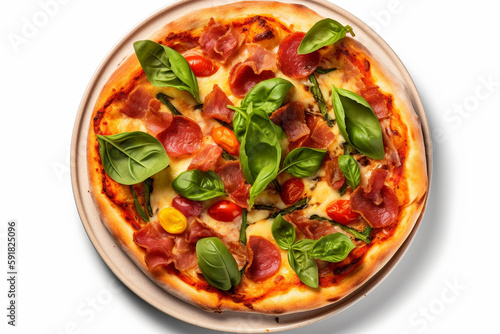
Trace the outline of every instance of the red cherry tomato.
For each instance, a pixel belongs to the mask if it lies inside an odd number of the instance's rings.
[[[209,216],[216,220],[227,222],[231,222],[237,217],[242,214],[242,208],[237,205],[233,202],[226,200],[222,200],[209,207],[208,212]]]
[[[348,200],[337,200],[332,202],[328,205],[326,210],[329,217],[333,220],[341,224],[346,225],[360,216],[351,210],[350,205]]]
[[[203,209],[203,206],[201,202],[190,200],[184,197],[180,196],[176,196],[173,200],[172,202],[172,206],[179,211],[185,216],[187,217],[194,216],[198,216],[202,213]]]
[[[280,195],[282,200],[286,205],[290,205],[296,203],[302,196],[305,187],[303,181],[299,178],[295,178],[287,181],[282,185],[282,190]]]
[[[218,69],[216,65],[210,60],[201,56],[197,55],[192,55],[194,56],[189,56],[185,57],[190,67],[196,76],[200,77],[204,77],[209,76],[215,73]]]

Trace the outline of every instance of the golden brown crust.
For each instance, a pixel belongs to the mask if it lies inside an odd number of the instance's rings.
[[[250,304],[227,298],[211,289],[205,289],[191,279],[184,278],[171,268],[161,268],[150,272],[144,260],[144,250],[133,242],[134,228],[124,220],[122,209],[110,200],[103,190],[103,173],[97,146],[96,133],[91,125],[88,137],[88,164],[90,188],[103,222],[122,248],[146,275],[171,294],[207,310],[217,311],[230,310],[271,314],[281,314],[309,310],[340,300],[359,287],[380,270],[390,259],[403,243],[411,231],[423,208],[427,191],[427,180],[424,143],[420,124],[413,109],[405,87],[388,72],[362,45],[351,39],[345,39],[349,46],[370,59],[372,76],[382,92],[393,95],[394,110],[403,121],[407,144],[406,154],[402,168],[402,178],[406,184],[408,191],[407,202],[402,205],[398,226],[389,238],[370,247],[359,265],[337,284],[322,288],[312,289],[302,284],[296,279],[294,284],[284,293],[270,294],[264,298],[258,298]],[[171,32],[177,33],[188,30],[199,31],[212,17],[228,21],[257,14],[262,15],[278,16],[282,22],[293,27],[294,31],[306,31],[322,17],[304,6],[274,2],[254,2],[250,1],[198,10],[169,23],[149,37],[152,40],[161,41]],[[122,62],[101,91],[95,106],[93,117],[98,117],[98,114],[114,96],[117,92],[124,91],[141,73],[141,68],[136,56],[132,54]],[[282,266],[286,267],[289,273],[293,273],[286,259],[286,252],[282,250]],[[244,279],[242,283],[258,290],[258,285]]]

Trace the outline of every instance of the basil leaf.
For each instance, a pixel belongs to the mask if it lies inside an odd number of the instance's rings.
[[[291,223],[286,220],[279,214],[273,221],[272,225],[271,230],[273,237],[280,248],[287,250],[291,248],[295,241],[296,237],[296,233],[295,229]]]
[[[165,94],[161,93],[156,94],[156,98],[166,106],[174,116],[180,116],[182,115],[169,100],[170,97]]]
[[[280,173],[285,171],[294,176],[300,178],[312,176],[316,174],[320,168],[323,160],[327,150],[315,149],[307,147],[299,147],[290,152],[286,157],[283,162],[283,167]]]
[[[311,82],[312,86],[310,89],[311,92],[318,105],[320,111],[326,123],[329,127],[333,127],[335,123],[335,122],[330,116],[328,112],[328,108],[314,73],[312,73],[308,76],[310,82]]]
[[[368,244],[372,241],[369,239],[369,235],[371,231],[371,226],[369,230],[367,228],[362,232],[360,232],[355,229],[348,226],[343,225],[333,220],[328,219],[317,215],[311,215],[310,219],[323,221],[327,221],[331,224],[338,227],[351,234],[357,239],[363,241]]]
[[[126,132],[109,136],[97,135],[101,160],[104,168],[109,177],[121,184],[127,185],[131,185],[139,183],[167,167],[169,163],[169,158],[162,144],[154,137],[144,132],[137,131],[135,132]]]
[[[243,139],[244,135],[246,131],[246,127],[249,119],[249,114],[253,113],[252,112],[252,107],[250,104],[249,109],[249,111],[236,110],[233,119],[233,131],[235,134],[239,142],[241,143]]]
[[[352,242],[350,238],[344,234],[340,233],[335,233],[328,235],[324,236],[315,242],[310,251],[310,255],[315,258],[325,261],[332,262],[339,262],[345,259],[351,251],[355,246]]]
[[[338,126],[341,133],[344,138],[350,144],[361,153],[376,160],[381,160],[384,156],[384,148],[381,127],[377,118],[367,101],[359,95],[344,89],[335,88],[332,84],[332,97],[335,115]]]
[[[145,199],[145,203],[147,212],[150,217],[154,216],[153,215],[153,213],[151,205],[150,196],[153,190],[153,179],[151,178],[147,178],[143,183]]]
[[[202,201],[221,196],[227,195],[224,189],[224,185],[221,179],[215,172],[211,171],[204,172],[196,169],[192,169],[181,173],[172,183],[172,187],[178,194],[191,200]]]
[[[290,81],[279,77],[262,81],[255,85],[246,95],[242,101],[239,108],[243,109],[247,109],[251,102],[254,109],[260,109],[269,115],[281,106],[288,92],[293,85]]]
[[[306,239],[297,241],[288,252],[288,261],[291,267],[295,272],[301,281],[308,286],[313,288],[317,288],[319,284],[318,266],[315,260],[309,253],[310,250],[314,244],[314,240]]]
[[[246,233],[246,229],[248,224],[247,217],[247,211],[244,207],[242,210],[242,221],[240,229],[240,235],[239,240],[242,244],[246,245],[247,241]]]
[[[149,222],[149,218],[144,211],[141,206],[139,202],[136,194],[132,185],[129,186],[133,196],[134,200],[134,205],[139,215],[145,222]]]
[[[265,189],[270,182],[276,178],[278,171],[281,158],[281,147],[279,143],[274,125],[267,115],[261,110],[257,109],[250,114],[247,123],[246,130],[241,141],[240,152],[240,160],[244,176],[247,182],[251,184],[250,192],[249,207],[253,206],[255,198]],[[250,104],[250,110],[253,105]]]
[[[284,209],[274,212],[271,214],[270,214],[268,218],[274,218],[278,216],[279,215],[285,215],[294,211],[305,208],[308,204],[309,198],[308,199],[307,197],[302,199],[293,205]]]
[[[155,42],[148,40],[137,41],[133,44],[136,55],[148,79],[152,85],[159,87],[173,87],[182,90],[188,91],[195,99],[197,103],[200,103],[198,86],[196,77],[185,58],[175,50]]]
[[[359,166],[355,159],[350,155],[342,155],[338,157],[339,167],[344,175],[349,186],[354,190],[356,189],[360,182],[360,171]]]
[[[240,283],[241,277],[236,261],[230,252],[220,239],[216,237],[201,238],[196,244],[196,252],[198,265],[204,277],[210,285],[221,290],[226,291]]]
[[[329,18],[321,20],[311,27],[304,37],[298,49],[298,54],[307,54],[315,51],[325,46],[331,45],[345,37],[346,33],[350,33],[353,37],[354,35],[352,28],[348,25],[344,26],[338,22]]]

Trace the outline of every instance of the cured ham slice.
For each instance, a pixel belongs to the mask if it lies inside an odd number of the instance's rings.
[[[296,32],[290,34],[283,39],[278,49],[277,56],[277,66],[284,74],[295,79],[305,78],[316,70],[320,61],[320,55],[318,51],[311,52],[311,53],[302,55],[297,53],[298,48],[305,35],[303,32]]]
[[[237,205],[241,207],[248,208],[248,204],[250,185],[245,183],[245,179],[242,171],[241,166],[239,161],[228,161],[222,165],[217,168],[216,172],[220,177],[224,185],[226,191]]]
[[[205,148],[198,153],[196,155],[191,162],[187,169],[187,170],[196,169],[206,172],[214,167],[217,161],[221,156],[223,149],[219,146],[215,144],[210,144],[205,146]]]
[[[163,112],[159,111],[161,106],[161,102],[155,98],[151,100],[150,99],[149,108],[146,113],[145,120],[146,127],[148,131],[151,135],[155,136],[163,131],[169,127],[173,121],[173,117],[172,113],[168,112]]]
[[[236,52],[243,42],[244,36],[232,27],[228,28],[218,23],[212,18],[211,18],[208,25],[205,27],[203,32],[199,39],[199,43],[204,53],[208,58],[221,63],[225,63]]]
[[[326,149],[335,139],[335,135],[331,129],[321,117],[312,115],[306,115],[306,123],[310,131],[309,136],[300,139],[295,142],[290,142],[289,147],[291,150],[298,147],[308,147],[320,149]]]
[[[164,230],[159,223],[149,223],[134,234],[133,238],[135,243],[141,247],[146,249],[145,262],[149,269],[154,269],[159,266],[171,264],[174,259],[172,252],[175,245],[173,236]]]
[[[205,117],[214,118],[223,121],[227,123],[231,123],[234,116],[234,111],[226,107],[233,104],[229,99],[225,93],[218,85],[214,85],[212,91],[205,97],[203,109],[203,114]]]
[[[299,101],[294,101],[278,109],[271,115],[270,119],[277,125],[282,126],[289,141],[296,141],[310,134],[310,130],[305,121],[305,112],[304,105]]]
[[[343,185],[345,181],[345,177],[340,168],[338,161],[338,157],[332,157],[327,156],[324,161],[325,177],[327,182],[332,189],[340,189]]]
[[[363,88],[359,93],[370,105],[376,116],[380,120],[387,118],[391,116],[391,114],[388,108],[388,101],[386,96],[380,92],[379,87],[374,85]]]
[[[170,126],[162,132],[157,135],[156,137],[163,145],[167,153],[171,157],[176,157],[195,154],[198,151],[202,143],[203,135],[200,126],[192,120],[183,116],[174,116]]]
[[[278,271],[281,265],[281,255],[276,245],[272,243],[268,240],[260,236],[251,235],[249,238],[247,245],[247,250],[249,257],[249,261],[245,271],[246,275],[251,279],[255,281],[262,281],[271,277]]]
[[[341,232],[338,228],[332,225],[326,221],[312,220],[306,217],[301,210],[297,210],[285,216],[286,220],[292,223],[303,233],[306,238],[316,240],[326,235]]]
[[[350,201],[351,210],[360,214],[372,228],[381,228],[388,227],[396,222],[399,212],[399,203],[396,195],[394,191],[383,183],[384,182],[388,172],[381,170],[376,170],[371,175],[367,186],[364,188],[359,187],[351,194]]]

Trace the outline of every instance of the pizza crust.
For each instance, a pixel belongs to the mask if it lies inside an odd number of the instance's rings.
[[[312,289],[300,283],[284,294],[277,294],[260,299],[249,306],[224,297],[219,293],[199,289],[188,284],[176,275],[164,268],[150,272],[144,260],[144,250],[135,244],[133,240],[134,229],[122,217],[121,208],[109,200],[102,190],[103,181],[96,137],[92,123],[88,137],[88,169],[90,189],[103,222],[120,246],[147,276],[169,293],[192,304],[207,310],[216,311],[228,310],[269,314],[282,314],[309,310],[333,303],[345,297],[358,288],[377,273],[391,258],[406,239],[419,218],[424,207],[428,188],[424,145],[420,123],[414,111],[405,86],[392,76],[362,45],[350,38],[346,38],[348,45],[356,51],[364,54],[370,59],[372,72],[381,90],[394,95],[394,105],[404,122],[407,132],[408,148],[403,170],[408,188],[408,202],[402,207],[398,226],[391,238],[370,248],[359,266],[337,285],[325,288]],[[158,42],[171,32],[183,31],[187,29],[201,29],[200,22],[207,23],[211,17],[228,21],[235,18],[258,14],[271,16],[278,13],[281,21],[292,26],[295,31],[306,31],[322,17],[313,11],[301,5],[272,2],[253,2],[249,1],[198,10],[169,23],[148,38]],[[133,53],[122,62],[104,86],[96,102],[93,113],[94,117],[117,92],[129,90],[129,86],[141,73],[141,66]],[[286,252],[282,251],[282,264],[291,275],[295,275],[289,266],[286,257]]]

